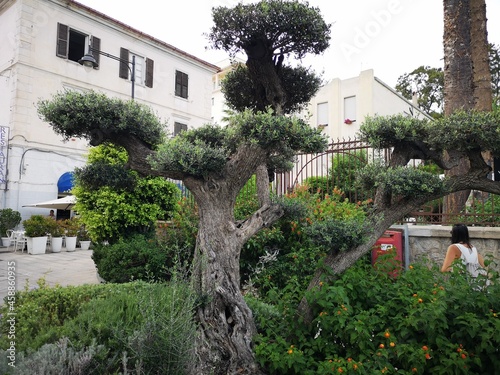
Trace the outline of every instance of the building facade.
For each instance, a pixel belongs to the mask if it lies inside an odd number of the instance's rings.
[[[366,117],[378,115],[383,116],[402,114],[419,118],[432,118],[414,104],[403,97],[393,89],[375,76],[373,69],[360,72],[359,76],[346,79],[335,78],[323,85],[309,104],[307,113],[311,125],[322,129],[332,141],[355,138],[360,126]]]
[[[49,125],[40,120],[37,111],[37,102],[41,99],[50,99],[53,94],[66,90],[94,90],[129,101],[134,87],[134,99],[151,107],[166,123],[168,133],[173,135],[185,129],[195,128],[211,121],[212,76],[221,70],[216,66],[72,0],[0,0],[0,206],[15,209],[21,212],[23,219],[33,214],[44,214],[42,209],[22,207],[27,204],[53,199],[65,193],[68,173],[85,164],[88,146],[85,140],[75,139],[64,142]],[[77,62],[90,50],[98,63],[98,67],[88,69]],[[131,80],[133,73],[135,77],[133,86]]]

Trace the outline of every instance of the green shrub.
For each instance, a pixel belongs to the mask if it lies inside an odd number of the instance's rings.
[[[235,220],[241,220],[246,219],[249,215],[253,214],[259,208],[259,204],[257,195],[256,178],[254,174],[247,182],[243,188],[242,188],[237,197],[234,210]]]
[[[134,233],[111,244],[95,244],[92,256],[101,277],[108,282],[121,283],[137,280],[161,281],[170,280],[173,274],[180,272],[184,274],[188,274],[194,252],[198,227],[198,216],[196,206],[185,198],[178,203],[175,213],[170,221],[157,222],[155,234],[140,234]]]
[[[85,374],[95,374],[99,366],[99,357],[105,349],[103,346],[93,345],[87,348],[80,350],[75,350],[67,338],[63,338],[55,343],[46,344],[36,351],[30,351],[26,354],[21,352],[16,358],[16,365],[14,369],[7,367],[0,360],[0,370],[2,374],[37,375],[62,375]]]
[[[29,290],[28,284],[25,290],[17,292],[15,297],[16,339],[17,351],[24,351],[31,347],[37,349],[44,343],[47,337],[57,337],[57,332],[66,320],[73,318],[78,314],[79,308],[93,298],[104,293],[107,287],[103,285],[85,285],[77,287],[72,286],[64,287],[58,286],[51,289],[42,278],[38,283],[38,289]],[[5,350],[11,345],[7,335],[10,327],[8,320],[9,304],[4,303],[0,310],[1,315],[0,326],[0,348]]]
[[[498,330],[500,326],[500,287],[498,275],[489,275],[495,282],[485,291],[475,291],[461,272],[442,274],[435,265],[413,264],[408,271],[395,278],[362,260],[330,284],[321,283],[319,288],[310,292],[307,297],[313,309],[314,320],[311,325],[304,325],[296,314],[296,306],[288,302],[277,304],[281,312],[278,319],[271,313],[262,323],[256,343],[257,359],[269,374],[377,374],[494,374],[500,365]],[[485,279],[477,281],[484,286]],[[382,256],[377,262],[384,261]]]
[[[101,244],[94,245],[94,250],[92,257],[96,265],[99,274],[106,282],[117,283],[123,283],[135,280],[166,280],[168,275],[167,264],[167,253],[164,249],[154,237],[140,234],[136,234],[126,239],[121,239],[117,242],[111,245]]]
[[[1,374],[116,374],[121,373],[138,374],[186,374],[194,361],[193,354],[196,327],[193,317],[195,298],[187,283],[177,280],[171,283],[147,283],[139,281],[125,284],[107,284],[49,288],[41,281],[39,289],[16,293],[16,370],[9,369],[7,355],[3,355],[0,360]],[[9,328],[8,317],[8,307],[3,306],[2,311],[1,330],[1,348],[7,351],[10,344],[7,333]]]
[[[7,237],[7,231],[15,228],[21,222],[22,218],[20,213],[10,208],[0,209],[0,237]]]
[[[63,328],[63,334],[69,337],[78,349],[90,346],[95,342],[106,347],[109,352],[98,373],[114,373],[113,371],[123,370],[124,363],[122,353],[126,352],[126,365],[129,370],[140,368],[146,374],[182,374],[193,360],[193,353],[196,327],[193,319],[194,295],[187,286],[180,282],[170,284],[134,282],[135,288],[130,291],[117,290],[106,297],[90,301],[73,320],[67,322]]]
[[[334,194],[313,193],[308,185],[301,185],[285,198],[286,212],[293,212],[293,220],[286,216],[270,228],[263,229],[243,246],[241,257],[241,276],[247,290],[256,289],[262,297],[275,289],[292,291],[296,289],[305,290],[314,272],[323,258],[331,251],[344,251],[347,244],[361,243],[364,239],[363,233],[364,229],[365,205],[350,203],[339,190],[334,189]]]

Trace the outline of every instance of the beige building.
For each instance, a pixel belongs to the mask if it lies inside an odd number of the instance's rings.
[[[134,100],[151,106],[167,124],[169,134],[174,134],[184,129],[195,128],[211,121],[211,99],[213,88],[212,78],[220,69],[216,66],[72,0],[0,0],[0,206],[19,210],[24,218],[36,213],[45,214],[43,209],[22,207],[27,204],[53,199],[63,194],[60,178],[85,163],[87,144],[84,140],[73,139],[65,143],[53,132],[51,127],[39,119],[36,106],[39,99],[47,99],[61,90],[94,90],[127,100],[131,99],[133,87]],[[99,67],[87,69],[78,62],[89,50],[90,45]],[[136,77],[132,85],[132,73]]]

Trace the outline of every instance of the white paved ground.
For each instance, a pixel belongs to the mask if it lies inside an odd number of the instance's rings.
[[[26,284],[31,288],[37,288],[37,280],[43,277],[48,284],[52,286],[58,284],[63,286],[70,285],[95,284],[99,283],[97,276],[95,264],[91,258],[92,250],[82,250],[78,248],[75,252],[67,252],[64,247],[60,253],[51,253],[49,248],[46,254],[32,255],[18,251],[13,253],[12,248],[0,247],[0,305],[3,304],[3,300],[7,293],[9,281],[12,281],[12,270],[15,274],[16,290],[23,290]]]

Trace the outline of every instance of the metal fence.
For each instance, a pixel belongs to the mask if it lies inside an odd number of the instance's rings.
[[[378,151],[370,148],[367,144],[356,139],[344,139],[330,144],[326,152],[319,154],[307,154],[297,155],[297,160],[295,166],[290,172],[277,174],[272,185],[273,191],[278,195],[285,194],[307,181],[309,185],[321,187],[325,191],[330,191],[335,187],[341,190],[350,201],[355,202],[374,197],[374,191],[361,190],[355,187],[354,180],[356,171],[364,165],[375,159],[380,159],[386,162],[390,159],[390,150]],[[428,203],[411,213],[403,219],[402,223],[417,224],[447,224],[459,222],[467,223],[469,225],[496,226],[500,225],[500,215],[495,214],[495,202],[500,212],[500,196],[476,191],[472,191],[470,195],[464,212],[456,215],[443,214],[443,198]]]

